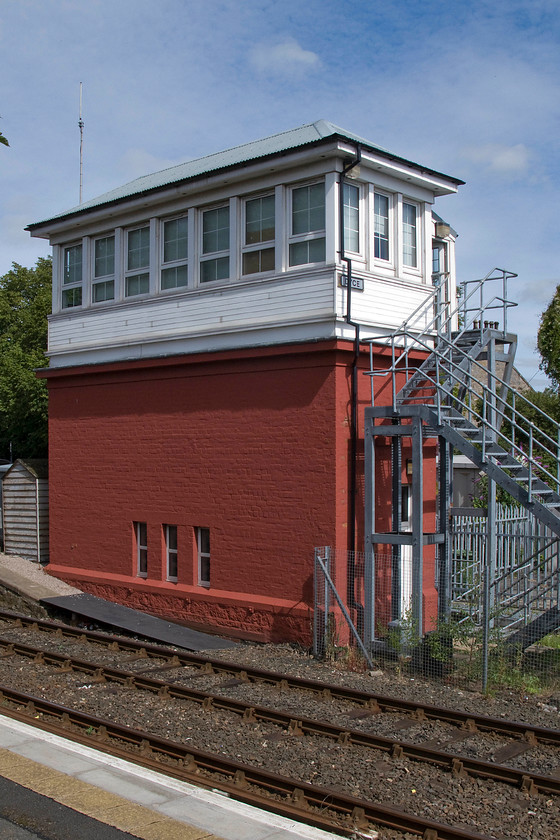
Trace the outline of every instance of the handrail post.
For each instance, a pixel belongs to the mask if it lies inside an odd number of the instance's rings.
[[[533,469],[533,430],[531,426],[529,429],[529,451],[528,466],[529,470],[528,481],[528,501],[531,502],[532,500]]]
[[[395,338],[396,337],[392,336],[392,403],[393,411],[396,411],[396,372],[395,349]]]

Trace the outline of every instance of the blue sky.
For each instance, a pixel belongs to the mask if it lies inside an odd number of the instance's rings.
[[[79,191],[78,83],[83,82],[84,153],[84,199],[91,198],[140,175],[323,118],[400,155],[467,181],[458,196],[441,199],[435,207],[459,233],[457,248],[459,280],[481,277],[496,265],[519,273],[511,292],[521,305],[511,315],[511,328],[519,333],[518,367],[536,388],[546,386],[535,348],[539,318],[560,282],[559,186],[560,182],[560,0],[322,0],[4,0],[0,0],[0,129],[10,141],[10,149],[0,146],[0,275],[8,271],[13,261],[30,266],[49,249],[43,241],[29,239],[25,225],[77,205]]]

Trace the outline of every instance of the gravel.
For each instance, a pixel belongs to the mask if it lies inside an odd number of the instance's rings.
[[[30,667],[28,662],[12,657],[0,661],[0,682],[48,698],[56,691],[56,701],[98,715],[205,750],[215,751],[289,777],[337,789],[443,822],[505,840],[551,840],[560,836],[560,804],[555,797],[533,796],[507,785],[443,773],[429,765],[391,757],[377,750],[349,746],[310,736],[296,737],[270,724],[250,724],[229,713],[204,710],[197,704],[161,698],[152,694],[105,684],[94,684],[81,674],[59,675],[51,666]],[[212,651],[211,656],[245,665],[348,686],[369,692],[547,727],[558,727],[560,694],[551,692],[539,697],[509,690],[489,696],[379,667],[374,672],[349,670],[342,662],[317,663],[305,650],[288,645],[241,644],[236,650]],[[417,742],[434,739],[445,742],[449,726],[425,721],[403,732],[398,727],[399,714],[349,720],[345,705],[308,695],[305,701],[266,686],[251,689],[254,704],[289,708],[302,715],[327,719]],[[243,699],[244,685],[227,686],[228,679],[221,675],[199,677],[192,686]],[[453,750],[478,755],[482,743],[490,755],[504,743],[497,735],[463,739]],[[546,769],[535,767],[530,751],[510,761],[513,765],[536,772],[550,772],[560,766],[556,751],[551,749]],[[115,660],[115,653],[83,646],[78,642],[67,642],[74,657]],[[31,614],[29,603],[0,588],[0,607]],[[379,840],[393,840],[405,835],[381,828]],[[127,670],[140,670],[150,663],[131,662],[128,654]],[[51,643],[59,649],[66,643],[59,639]],[[188,668],[177,681],[189,680]],[[172,673],[160,675],[170,680]]]

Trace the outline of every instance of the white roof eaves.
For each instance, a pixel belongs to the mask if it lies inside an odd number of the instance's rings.
[[[462,185],[462,181],[426,168],[391,153],[354,134],[348,132],[325,120],[320,120],[313,123],[259,140],[171,167],[136,179],[64,212],[27,226],[26,230],[33,231],[45,225],[87,213],[93,210],[180,183],[198,178],[237,166],[242,166],[256,160],[281,154],[308,146],[320,144],[326,139],[337,137],[365,147],[383,156],[406,164],[428,174],[438,176],[457,185]]]

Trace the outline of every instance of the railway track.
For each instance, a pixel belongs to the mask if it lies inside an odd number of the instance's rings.
[[[107,716],[86,714],[76,708],[84,699],[84,688],[88,693],[125,691],[131,706],[139,706],[132,693],[154,697],[166,710],[170,703],[199,708],[203,716],[219,715],[218,727],[232,727],[231,718],[239,719],[243,730],[275,745],[275,750],[307,742],[331,744],[326,750],[338,760],[355,750],[354,762],[368,764],[379,787],[389,787],[398,772],[409,773],[414,786],[414,765],[427,765],[432,773],[444,773],[457,787],[475,779],[484,784],[512,787],[534,801],[559,794],[560,777],[517,768],[496,760],[496,752],[514,759],[539,749],[556,750],[560,740],[558,731],[404,701],[319,682],[233,665],[219,660],[139,642],[4,612],[0,614],[0,664],[11,662],[11,672],[21,671],[27,681],[32,666],[40,671],[52,697],[58,681],[73,680],[76,702],[59,708],[46,697],[30,696],[8,685],[3,688],[2,708],[32,709],[32,718],[55,720],[55,726],[67,725],[82,737],[86,733],[105,749],[117,740],[126,743],[128,735],[113,737],[117,723]],[[336,781],[332,788],[302,782],[290,782],[290,778],[306,778],[302,773],[269,773],[254,746],[238,761],[231,762],[223,774],[217,768],[226,760],[219,747],[210,760],[208,751],[167,738],[163,739],[179,757],[180,772],[194,774],[197,783],[209,772],[208,786],[219,787],[249,802],[247,790],[253,795],[255,773],[282,778],[282,793],[274,793],[269,785],[267,796],[281,797],[272,808],[293,816],[301,805],[297,818],[333,829],[343,834],[355,832],[357,825],[366,836],[373,823],[427,838],[490,836],[410,812],[408,802],[399,810],[363,796],[349,796]],[[151,744],[159,739],[146,727],[126,726],[133,752],[167,767],[169,756]],[[499,739],[500,746],[489,761],[450,751],[453,745],[463,745],[487,738]],[[325,711],[334,706],[344,725],[300,714],[295,697],[311,696]],[[410,736],[427,725],[447,728],[443,749],[427,743],[412,743]],[[250,700],[225,696],[226,692],[263,690],[274,700],[265,706]],[[394,730],[407,733],[408,738],[388,737],[362,729],[387,719]],[[324,802],[327,794],[346,801],[317,822],[316,801]],[[70,652],[75,646],[96,653],[90,660],[74,657]],[[34,638],[35,645],[13,639],[22,632]],[[220,681],[221,694],[200,685]],[[185,684],[195,679],[197,688]],[[350,720],[363,728],[348,726]],[[291,704],[288,713],[281,708]]]

